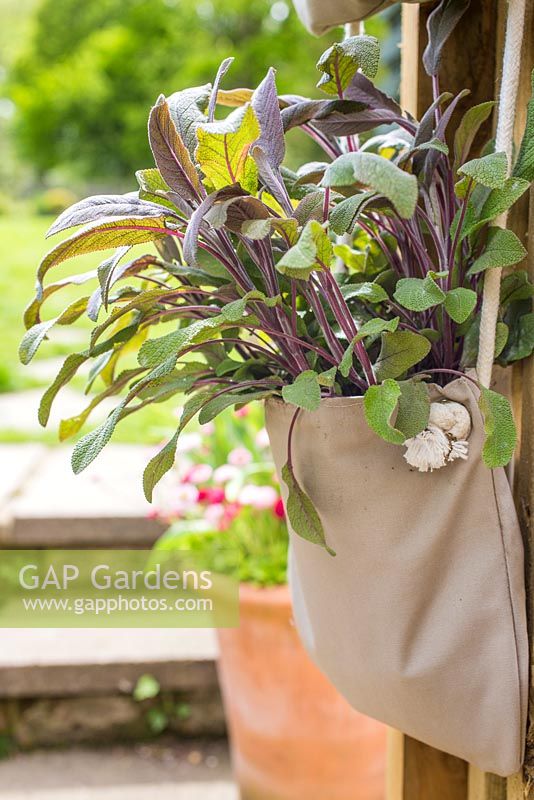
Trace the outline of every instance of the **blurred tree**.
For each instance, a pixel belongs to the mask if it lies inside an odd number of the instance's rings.
[[[145,133],[148,110],[159,93],[169,94],[179,89],[212,81],[221,59],[234,54],[236,58],[223,86],[256,86],[270,65],[276,65],[279,91],[312,94],[317,77],[313,66],[321,52],[341,34],[315,39],[304,30],[290,6],[290,0],[83,0],[41,0],[35,15],[32,35],[13,68],[10,93],[17,107],[13,131],[19,152],[32,163],[40,175],[59,165],[67,165],[81,176],[117,180],[152,162]],[[390,31],[389,15],[372,20],[367,30],[383,39]]]

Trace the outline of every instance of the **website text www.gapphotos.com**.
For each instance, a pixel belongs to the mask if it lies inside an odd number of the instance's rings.
[[[163,598],[147,597],[143,596],[131,598],[120,595],[114,598],[77,597],[72,599],[62,598],[22,598],[23,608],[29,612],[51,612],[55,611],[82,615],[88,613],[98,615],[104,614],[109,615],[119,612],[150,612],[154,613],[177,612],[183,613],[210,612],[214,611],[214,604],[212,598],[178,598],[173,601]]]

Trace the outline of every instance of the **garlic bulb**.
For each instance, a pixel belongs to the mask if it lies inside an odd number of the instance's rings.
[[[471,420],[468,410],[461,404],[453,401],[431,402],[429,420],[426,428],[414,437],[405,441],[406,450],[404,457],[408,464],[422,472],[426,472],[442,468],[448,463],[459,459],[465,461],[468,457],[468,437],[471,431]]]
[[[438,427],[456,440],[466,440],[471,432],[471,419],[468,411],[462,404],[452,401],[444,402],[432,402],[430,406],[429,426],[432,425]]]

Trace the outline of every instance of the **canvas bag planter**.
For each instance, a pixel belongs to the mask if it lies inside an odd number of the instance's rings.
[[[477,388],[463,377],[444,387],[432,387],[433,399],[447,398],[463,404],[472,416],[469,460],[457,461],[440,470],[424,474],[410,469],[403,457],[403,449],[380,440],[365,424],[362,397],[325,399],[317,412],[300,412],[293,435],[293,463],[297,479],[312,500],[324,524],[326,537],[336,556],[292,533],[290,578],[297,627],[309,654],[355,708],[439,749],[465,759],[481,769],[504,776],[516,772],[521,765],[527,712],[528,660],[522,542],[509,486],[503,469],[490,470],[482,464],[483,422],[477,403]],[[266,402],[267,426],[279,475],[286,461],[289,425],[296,409],[278,400]]]

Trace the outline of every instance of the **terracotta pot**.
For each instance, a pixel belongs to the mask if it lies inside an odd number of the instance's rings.
[[[239,628],[219,630],[220,653],[219,673],[230,731],[234,769],[243,800],[384,800],[385,746],[386,735],[384,726],[354,711],[309,659],[298,638],[292,619],[289,591],[286,586],[260,590],[244,585],[240,591],[241,622]]]

